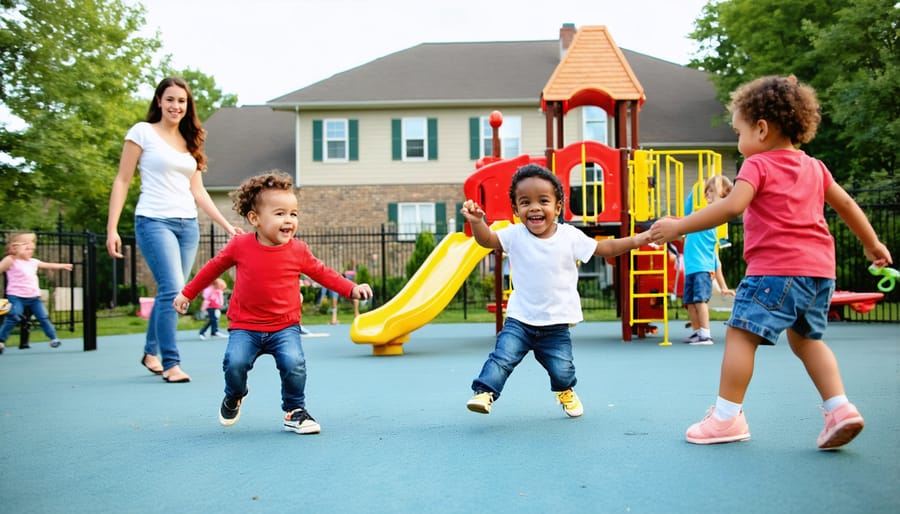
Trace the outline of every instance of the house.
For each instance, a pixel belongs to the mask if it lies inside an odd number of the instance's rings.
[[[546,122],[541,103],[541,92],[572,42],[575,26],[564,24],[556,41],[425,43],[385,56],[272,100],[267,105],[220,109],[207,120],[209,169],[204,182],[222,211],[235,217],[227,194],[248,176],[276,168],[292,175],[298,188],[301,221],[308,226],[335,229],[396,223],[400,230],[454,231],[462,228],[457,213],[464,198],[462,184],[475,171],[477,161],[491,152],[490,112],[501,111],[504,122],[500,129],[503,158],[524,154],[543,155],[547,149]],[[640,147],[658,149],[709,149],[723,154],[725,174],[735,175],[736,139],[724,119],[725,112],[706,73],[635,52],[620,49],[643,88],[646,99],[640,109]],[[612,145],[613,120],[604,110],[590,105],[569,110],[565,119],[566,143],[591,139]]]

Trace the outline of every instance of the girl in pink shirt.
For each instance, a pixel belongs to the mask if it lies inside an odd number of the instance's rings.
[[[22,318],[25,309],[29,309],[38,321],[43,331],[50,341],[50,347],[57,348],[61,344],[42,301],[37,273],[37,269],[64,270],[71,271],[74,266],[70,263],[61,263],[43,262],[33,257],[36,244],[36,234],[28,232],[11,235],[7,245],[7,254],[0,262],[0,273],[6,273],[6,294],[11,306],[0,327],[0,354],[2,354],[8,336]],[[29,346],[20,346],[21,349]]]
[[[222,309],[224,305],[224,292],[226,288],[226,283],[222,278],[217,278],[214,282],[205,288],[202,293],[203,301],[201,305],[201,310],[207,311],[207,321],[199,332],[200,339],[206,339],[205,331],[210,328],[210,337],[228,337],[219,332],[219,321]]]
[[[730,196],[680,220],[669,218],[658,220],[650,231],[655,243],[669,242],[686,234],[720,225],[743,213],[745,233],[744,257],[747,264],[746,276],[739,285],[726,336],[718,398],[706,417],[686,430],[686,441],[697,444],[725,443],[750,439],[750,432],[741,406],[753,372],[756,348],[760,345],[773,345],[785,330],[790,348],[803,363],[823,401],[825,427],[816,441],[820,449],[834,449],[849,443],[863,428],[865,422],[854,405],[847,400],[835,356],[822,339],[827,323],[827,313],[835,283],[835,247],[824,216],[824,202],[829,204],[862,242],[866,257],[880,267],[892,263],[890,254],[855,201],[833,179],[825,165],[796,147],[813,139],[820,119],[819,106],[814,90],[791,77],[767,76],[743,85],[731,95],[732,124],[738,137],[738,149],[745,158]]]

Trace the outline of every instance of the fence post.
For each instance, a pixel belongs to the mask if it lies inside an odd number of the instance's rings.
[[[86,238],[83,297],[83,351],[92,351],[97,349],[97,282],[98,278],[97,269],[97,252],[96,247],[97,239],[95,234],[85,231]]]
[[[386,296],[387,292],[386,283],[387,279],[386,260],[387,262],[386,235],[386,229],[385,224],[381,224],[381,267],[381,274],[382,278],[381,283],[381,292],[378,303],[379,305],[383,305],[387,300]]]

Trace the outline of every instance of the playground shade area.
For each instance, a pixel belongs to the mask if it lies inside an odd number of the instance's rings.
[[[351,343],[348,325],[306,327],[325,336],[303,340],[308,362],[308,410],[322,425],[321,435],[302,436],[282,431],[278,375],[270,356],[261,357],[252,373],[240,420],[234,427],[220,427],[216,416],[223,388],[221,360],[226,340],[198,340],[194,332],[179,333],[184,368],[194,377],[190,384],[166,384],[139,365],[143,335],[100,337],[97,351],[83,353],[80,340],[65,340],[58,350],[39,342],[26,351],[10,345],[0,357],[0,505],[9,513],[78,512],[269,512],[286,509],[347,513],[592,512],[675,513],[714,512],[900,512],[896,485],[900,479],[899,383],[900,351],[896,325],[832,323],[826,336],[840,363],[848,393],[866,418],[866,430],[844,450],[819,452],[814,444],[823,422],[815,389],[785,342],[758,351],[756,373],[744,405],[753,439],[742,443],[702,447],[683,441],[685,427],[701,418],[715,398],[724,338],[723,323],[713,323],[713,347],[659,346],[657,336],[622,344],[619,322],[584,323],[573,328],[579,394],[586,408],[583,417],[569,420],[551,395],[546,374],[530,355],[516,370],[490,416],[467,411],[471,383],[494,344],[493,324],[428,324],[413,333],[401,357],[375,357],[367,346]],[[673,340],[681,334],[673,323]]]

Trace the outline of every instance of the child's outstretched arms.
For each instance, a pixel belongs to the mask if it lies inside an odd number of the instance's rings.
[[[38,266],[40,269],[57,270],[63,270],[72,271],[74,266],[70,263],[61,263],[47,262],[41,261]]]
[[[598,241],[594,253],[595,256],[608,257],[614,257],[645,245],[652,244],[650,231],[646,231],[630,237],[611,239],[606,239]]]
[[[475,241],[483,247],[493,249],[501,249],[501,244],[499,239],[495,232],[488,227],[484,219],[485,213],[481,207],[472,200],[466,200],[460,212],[470,224]]]

